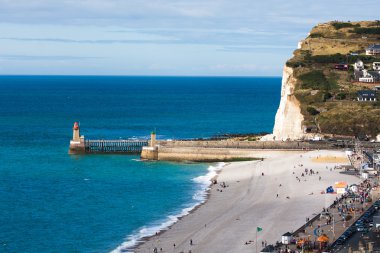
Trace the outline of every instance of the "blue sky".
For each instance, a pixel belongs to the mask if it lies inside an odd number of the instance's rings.
[[[332,20],[374,20],[379,18],[378,1],[366,0],[357,1],[349,0],[297,0],[269,0],[263,1],[247,0],[81,0],[0,0],[0,74],[85,75],[176,75],[249,76],[281,76],[283,64],[292,54],[299,40],[303,39],[315,24]]]

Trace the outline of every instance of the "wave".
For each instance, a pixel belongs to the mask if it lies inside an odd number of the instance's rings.
[[[211,183],[211,180],[216,176],[218,171],[222,169],[225,165],[226,164],[222,162],[220,163],[219,163],[215,166],[209,166],[208,169],[208,173],[205,175],[194,178],[193,181],[202,185],[205,188],[198,191],[193,195],[193,199],[197,200],[198,201],[202,201],[198,204],[202,204],[206,199],[207,195],[207,191],[210,187]]]
[[[207,192],[210,188],[211,184],[211,180],[217,175],[217,172],[221,170],[226,164],[222,162],[215,165],[209,166],[207,174],[191,179],[196,183],[200,185],[200,190],[196,191],[192,198],[195,202],[190,203],[189,207],[183,208],[180,212],[175,215],[171,215],[167,216],[165,220],[161,224],[153,225],[148,227],[144,226],[134,233],[128,236],[127,237],[125,242],[124,242],[115,249],[110,252],[113,253],[133,253],[133,247],[134,247],[141,242],[143,238],[149,237],[154,235],[159,232],[165,230],[169,227],[176,223],[180,218],[189,214],[193,209],[202,204],[206,201],[207,197]]]

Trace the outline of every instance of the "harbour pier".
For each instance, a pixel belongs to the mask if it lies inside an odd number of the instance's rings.
[[[69,154],[110,154],[114,153],[121,154],[140,154],[141,159],[146,160],[177,161],[176,162],[186,161],[203,162],[230,161],[239,161],[257,159],[261,159],[265,157],[265,151],[276,151],[281,152],[319,150],[333,150],[352,149],[355,143],[351,140],[343,141],[338,140],[334,141],[327,140],[325,141],[260,141],[220,140],[156,140],[156,133],[152,132],[149,140],[131,140],[127,139],[111,140],[98,139],[98,140],[85,139],[85,137],[80,135],[79,123],[74,123],[73,130],[73,137],[70,143]],[[363,148],[376,150],[380,147],[378,143],[373,143],[368,142],[362,143]]]
[[[112,140],[102,140],[104,139],[96,140],[89,140],[85,139],[83,135],[80,137],[80,131],[79,124],[75,121],[73,128],[73,138],[70,142],[69,150],[69,154],[89,154],[93,153],[98,154],[106,153],[135,154],[140,154],[145,146],[149,146],[149,140],[130,140],[126,139]]]

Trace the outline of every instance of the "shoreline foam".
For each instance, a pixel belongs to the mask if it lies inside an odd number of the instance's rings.
[[[156,235],[160,234],[167,230],[176,223],[186,216],[193,212],[207,201],[209,197],[209,192],[211,188],[212,184],[211,180],[216,177],[223,167],[227,165],[227,164],[223,162],[216,163],[218,164],[210,165],[207,169],[207,174],[196,177],[191,180],[198,184],[200,188],[193,194],[192,199],[196,201],[196,203],[191,202],[189,207],[186,207],[180,210],[180,212],[174,215],[169,215],[159,224],[160,221],[155,222],[157,223],[147,227],[145,226],[141,227],[131,234],[127,236],[127,240],[111,251],[111,253],[133,253],[135,248],[147,241],[152,237]]]

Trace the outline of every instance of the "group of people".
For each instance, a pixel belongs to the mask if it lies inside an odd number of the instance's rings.
[[[310,169],[305,168],[304,170],[305,171],[301,173],[301,177],[305,177],[307,175],[311,176],[314,175],[319,175],[319,172],[312,169],[308,170]],[[301,182],[301,179],[297,176],[295,177],[298,182]],[[319,181],[321,181],[322,177],[320,175],[319,177]],[[303,164],[300,164],[299,167],[303,167]],[[293,172],[293,176],[295,173],[296,172]],[[307,179],[303,180],[306,181],[306,180]],[[295,169],[295,166],[294,167]]]
[[[224,182],[223,182],[218,185],[222,188],[226,188],[230,186],[228,185]],[[218,188],[216,190],[220,192],[223,192],[223,190]]]
[[[189,242],[190,246],[193,246],[193,241],[191,238]],[[175,250],[177,246],[174,242],[173,247]],[[157,248],[154,248],[154,251],[152,252],[157,253]],[[190,251],[189,249],[188,253],[192,253],[191,249]],[[162,248],[160,248],[160,252],[162,252]]]

